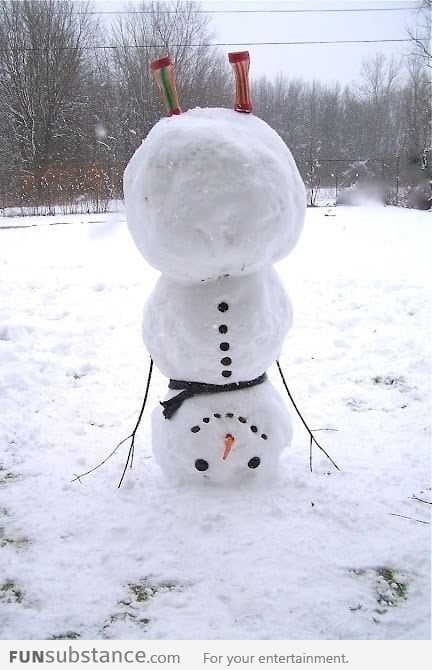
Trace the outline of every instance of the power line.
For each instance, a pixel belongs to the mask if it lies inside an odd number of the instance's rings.
[[[419,9],[419,5],[413,5],[408,7],[362,8],[333,8],[326,9],[320,8],[298,9],[276,9],[250,10],[246,9],[232,10],[194,10],[194,14],[286,14],[325,13],[341,13],[364,12],[380,12],[403,11],[415,11]],[[103,15],[123,15],[146,14],[155,14],[153,10],[108,10],[102,11],[76,12],[80,14]],[[157,14],[177,14],[176,10],[164,10],[162,11],[157,11]]]
[[[362,162],[371,161],[380,162],[384,163],[397,161],[398,156],[391,156],[382,158],[378,157],[358,158],[322,158],[319,156],[315,156],[314,159],[319,163],[328,162],[326,163],[335,162]],[[300,162],[305,159],[301,159],[295,156],[295,162]]]
[[[309,41],[290,41],[258,42],[218,43],[182,44],[154,44],[138,45],[134,44],[128,45],[95,45],[76,47],[77,46],[66,47],[57,47],[57,50],[73,50],[80,49],[85,50],[114,49],[156,49],[189,48],[227,47],[252,46],[297,46],[345,44],[393,43],[404,43],[413,41],[409,38],[403,38],[401,39],[373,39],[351,40],[331,40]],[[4,48],[0,48],[0,52],[10,51],[15,52],[28,52],[47,51],[49,47],[10,47],[10,49]]]

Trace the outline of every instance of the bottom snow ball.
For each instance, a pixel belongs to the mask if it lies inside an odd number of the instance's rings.
[[[257,478],[268,479],[277,475],[280,452],[292,441],[292,424],[284,403],[269,381],[260,385],[246,389],[207,395],[200,395],[187,399],[171,419],[164,418],[161,408],[155,408],[152,417],[153,451],[157,461],[167,476],[178,483],[199,481],[204,479],[210,482],[234,484],[244,480]],[[178,392],[170,390],[165,399],[173,397]]]

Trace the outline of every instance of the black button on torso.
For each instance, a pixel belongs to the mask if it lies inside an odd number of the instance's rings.
[[[218,304],[218,310],[221,312],[225,312],[229,309],[229,305],[224,301],[223,301]],[[220,360],[222,365],[227,366],[231,365],[232,361],[231,357],[225,357]],[[222,342],[219,346],[222,351],[228,351],[230,347],[229,342]],[[228,329],[227,324],[221,324],[219,327],[219,333],[223,334],[227,333]],[[232,372],[228,370],[223,370],[221,373],[224,378],[229,378],[232,374]]]

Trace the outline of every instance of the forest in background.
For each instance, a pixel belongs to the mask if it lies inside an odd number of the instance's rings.
[[[155,122],[165,113],[149,68],[150,61],[168,53],[173,57],[181,106],[184,110],[198,106],[232,107],[233,97],[233,76],[225,52],[212,44],[211,16],[201,12],[198,2],[148,2],[126,6],[108,23],[96,14],[91,4],[57,0],[0,0],[0,210],[11,208],[39,213],[105,211],[113,201],[122,199],[122,176],[125,165]],[[279,133],[293,153],[308,190],[309,204],[315,204],[319,189],[343,190],[360,183],[380,184],[388,203],[416,205],[415,199],[407,197],[407,191],[423,195],[418,204],[430,203],[431,177],[431,63],[427,42],[413,39],[410,55],[398,60],[378,54],[363,63],[360,79],[349,86],[305,81],[281,75],[272,80],[262,76],[251,83],[254,111]],[[424,31],[430,30],[430,0],[424,0]]]

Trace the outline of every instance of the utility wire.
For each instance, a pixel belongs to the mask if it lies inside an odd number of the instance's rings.
[[[415,11],[419,9],[419,5],[414,5],[407,7],[361,8],[338,8],[330,9],[321,8],[297,9],[275,9],[251,10],[247,9],[231,10],[201,10],[194,10],[194,14],[285,14],[326,13],[340,13],[363,12],[381,12],[404,11]],[[146,14],[155,14],[153,10],[107,10],[103,11],[76,12],[77,14],[106,15],[123,15]],[[157,14],[177,14],[176,10],[164,10],[162,11],[157,11]]]
[[[235,43],[230,42],[220,43],[216,42],[212,43],[188,44],[172,44],[122,45],[100,45],[61,47],[55,47],[59,50],[74,50],[78,49],[85,50],[112,49],[144,49],[191,48],[227,47],[248,46],[297,46],[345,44],[393,43],[401,43],[412,42],[411,38],[404,38],[402,39],[373,39],[351,40],[331,40],[309,41],[286,41],[264,42],[248,42],[247,40]],[[0,52],[12,51],[13,52],[27,52],[48,51],[49,47],[10,47],[9,49],[5,48],[0,48]]]

